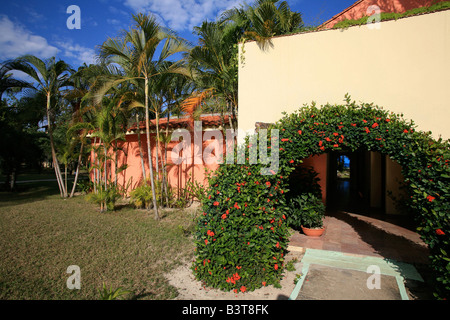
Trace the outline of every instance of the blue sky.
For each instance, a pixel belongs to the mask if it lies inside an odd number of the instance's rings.
[[[200,25],[203,20],[213,20],[225,10],[244,3],[244,0],[92,0],[88,1],[62,0],[18,0],[14,1],[2,1],[0,8],[0,61],[13,58],[25,54],[32,54],[42,58],[48,58],[54,56],[67,62],[77,69],[83,62],[90,63],[94,62],[97,46],[101,44],[109,37],[116,37],[121,29],[128,29],[131,24],[131,15],[138,12],[151,12],[158,18],[161,24],[174,30],[181,36],[196,44],[197,40],[192,33],[192,27]],[[301,12],[305,24],[317,24],[327,20],[355,2],[357,0],[288,0],[291,10]],[[81,12],[81,29],[68,29],[66,23],[71,14],[66,12],[69,5],[77,5]]]

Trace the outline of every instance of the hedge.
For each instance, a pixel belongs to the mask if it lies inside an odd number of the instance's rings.
[[[371,103],[356,103],[347,96],[344,105],[324,105],[319,108],[313,103],[305,106],[291,114],[285,114],[270,130],[279,132],[279,170],[270,175],[260,175],[260,169],[266,166],[259,161],[255,164],[250,164],[247,156],[245,164],[222,164],[209,178],[209,188],[207,197],[202,204],[203,213],[200,218],[195,236],[196,246],[196,256],[192,267],[196,278],[211,287],[242,292],[271,284],[278,286],[282,276],[284,259],[288,242],[288,228],[285,220],[288,210],[286,199],[289,175],[302,160],[310,156],[335,151],[355,151],[361,148],[387,155],[401,165],[409,197],[407,205],[414,214],[418,232],[430,249],[430,263],[435,276],[436,298],[448,298],[450,290],[449,227],[450,205],[450,140],[434,140],[430,132],[418,131],[414,122],[403,119],[403,115],[390,112]],[[246,139],[247,149],[250,140]]]

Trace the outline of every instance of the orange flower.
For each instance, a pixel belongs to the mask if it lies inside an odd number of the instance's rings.
[[[294,163],[294,160],[290,160],[289,163],[292,163],[290,164]]]
[[[298,134],[301,135],[302,134],[302,130],[298,130]]]
[[[436,199],[434,198],[436,197],[434,197],[430,195],[428,195],[427,198],[428,201],[431,202]]]
[[[245,286],[241,286],[240,290],[241,292],[245,292],[246,291],[246,287]]]
[[[275,270],[278,270],[278,264],[275,264],[274,267]]]
[[[219,204],[218,200],[217,202],[216,200],[213,204],[214,206],[218,206]]]
[[[209,244],[208,243],[208,240],[205,240],[205,245]]]
[[[283,142],[286,142],[290,140],[286,138],[285,138],[280,140]]]
[[[266,286],[266,282],[264,280],[262,283],[263,286]]]
[[[441,229],[437,229],[436,232],[437,235],[445,235],[445,234]]]
[[[378,127],[378,123],[375,122],[372,126],[372,128],[374,128]]]

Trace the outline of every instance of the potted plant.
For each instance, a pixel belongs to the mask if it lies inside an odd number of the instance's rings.
[[[323,221],[325,213],[325,207],[321,199],[312,193],[304,193],[290,200],[290,211],[288,223],[293,227],[296,228],[300,227],[305,235],[310,236],[315,236],[317,237],[322,235],[325,229],[323,225]]]

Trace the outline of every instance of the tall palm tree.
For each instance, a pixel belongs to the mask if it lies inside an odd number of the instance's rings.
[[[33,88],[45,94],[46,98],[46,110],[47,126],[50,142],[53,164],[60,191],[62,197],[68,197],[67,190],[64,185],[57,157],[53,135],[53,114],[59,103],[55,99],[61,92],[63,88],[71,85],[71,82],[69,81],[70,75],[73,71],[69,65],[62,60],[56,61],[55,57],[46,60],[42,60],[32,55],[25,55],[14,60],[11,64],[12,70],[18,70],[23,72],[30,76],[34,82]]]
[[[237,129],[238,86],[237,77],[238,76],[237,43],[240,37],[239,31],[237,26],[233,29],[226,25],[216,22],[210,22],[204,21],[200,27],[194,27],[194,31],[199,37],[199,45],[192,49],[189,56],[189,64],[192,71],[197,93],[193,98],[194,105],[199,105],[195,100],[206,98],[205,92],[212,93],[223,100],[227,107],[227,111],[233,116],[232,128]]]
[[[17,88],[15,89],[30,88],[33,86],[31,84],[25,81],[14,78],[12,73],[9,73],[14,69],[15,63],[12,61],[8,61],[0,65],[0,101],[2,98],[3,93],[10,89]]]
[[[139,14],[133,16],[135,23],[132,29],[124,33],[124,37],[117,39],[108,39],[100,48],[100,58],[104,60],[109,60],[120,65],[125,70],[125,76],[114,78],[107,82],[97,93],[97,97],[102,96],[106,93],[108,89],[125,81],[140,80],[141,84],[143,79],[144,93],[145,123],[146,129],[149,169],[153,198],[153,203],[155,218],[159,219],[158,207],[157,205],[153,169],[149,123],[150,119],[150,115],[149,100],[150,102],[149,82],[153,77],[163,72],[182,73],[188,73],[179,63],[171,64],[169,68],[160,68],[161,64],[169,58],[176,54],[187,52],[189,49],[187,42],[177,37],[173,34],[161,28],[153,16]],[[155,57],[158,48],[162,48],[159,57]]]
[[[300,13],[291,11],[287,1],[271,0],[256,0],[252,6],[247,5],[227,10],[222,14],[220,22],[223,23],[232,22],[238,26],[242,32],[242,40],[255,40],[261,49],[266,50],[268,46],[272,46],[271,38],[275,36],[297,32],[299,32],[303,26],[302,18]]]

